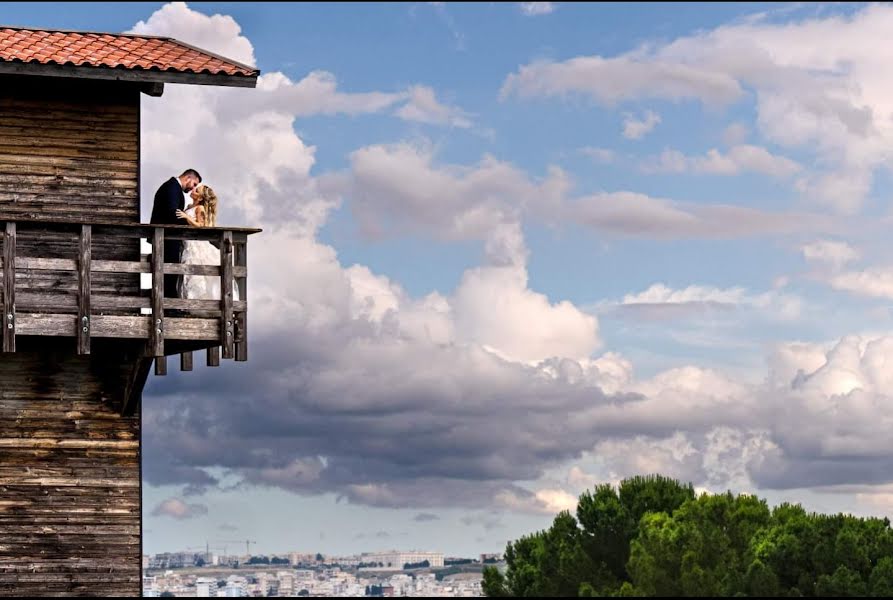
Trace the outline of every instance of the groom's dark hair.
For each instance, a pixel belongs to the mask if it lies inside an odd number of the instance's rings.
[[[198,179],[199,183],[203,182],[202,181],[202,178],[200,174],[194,169],[187,169],[182,173],[180,177],[188,176],[192,176]]]

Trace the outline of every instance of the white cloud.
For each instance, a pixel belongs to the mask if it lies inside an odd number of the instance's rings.
[[[143,173],[146,208],[155,186],[183,166],[196,166],[221,196],[221,222],[264,227],[249,253],[252,353],[250,369],[236,364],[152,384],[143,409],[148,484],[214,484],[207,471],[219,469],[242,479],[244,485],[270,486],[302,494],[334,493],[352,502],[384,506],[499,506],[545,514],[571,505],[574,496],[560,485],[535,485],[532,492],[517,487],[598,447],[618,475],[629,469],[664,469],[710,485],[743,477],[770,487],[867,482],[893,478],[893,459],[889,452],[891,339],[841,340],[832,351],[789,352],[760,385],[744,384],[717,370],[686,366],[637,381],[630,361],[616,354],[592,356],[600,341],[598,321],[573,304],[531,289],[521,225],[524,214],[547,215],[612,233],[670,238],[799,231],[817,225],[790,214],[774,214],[731,206],[698,206],[629,193],[599,194],[568,201],[569,178],[556,169],[537,181],[508,163],[487,156],[473,166],[439,165],[430,150],[407,144],[367,146],[354,153],[347,172],[316,177],[316,149],[294,133],[295,119],[321,109],[320,97],[339,101],[339,112],[393,109],[391,98],[340,96],[331,79],[314,75],[301,94],[286,80],[273,74],[258,91],[170,86],[161,99],[144,99]],[[343,266],[336,249],[316,237],[338,202],[349,203],[360,219],[385,228],[404,218],[402,229],[444,239],[475,239],[485,243],[485,262],[466,271],[455,289],[414,298],[396,282],[364,265]],[[659,299],[703,300],[738,293],[721,289],[654,291]],[[203,508],[173,498],[158,514],[199,515]],[[216,20],[195,17],[191,26],[216,31]],[[762,295],[744,294],[757,307]]]
[[[805,259],[810,262],[830,266],[833,270],[838,270],[847,264],[860,258],[860,253],[846,242],[827,240],[820,240],[800,247]]]
[[[458,107],[443,105],[436,99],[434,90],[429,87],[417,85],[409,89],[409,101],[394,113],[399,117],[405,120],[438,125],[446,125],[461,128],[469,128],[472,124],[467,115]]]
[[[166,35],[242,63],[252,66],[256,65],[253,46],[249,40],[241,34],[241,28],[232,16],[216,14],[209,16],[190,9],[185,2],[170,2],[158,9],[145,21],[140,21],[131,29],[130,33],[149,35]]]
[[[308,493],[335,492],[355,502],[384,505],[491,502],[496,493],[513,489],[513,480],[535,478],[547,463],[577,451],[585,442],[564,439],[543,443],[550,423],[574,406],[603,396],[599,389],[578,390],[563,379],[545,377],[535,365],[544,360],[588,359],[599,343],[597,319],[565,301],[550,298],[528,287],[525,247],[519,215],[529,203],[542,208],[565,194],[567,178],[557,169],[538,182],[512,166],[487,156],[475,167],[436,166],[429,150],[406,144],[364,147],[353,154],[347,173],[314,177],[316,148],[305,143],[293,130],[296,118],[326,110],[344,113],[377,111],[397,101],[388,96],[341,94],[332,76],[315,73],[295,85],[279,73],[266,74],[256,91],[169,85],[163,98],[143,99],[143,208],[149,208],[154,186],[185,166],[195,166],[221,197],[220,222],[263,227],[249,254],[252,346],[259,355],[250,370],[233,367],[177,382],[176,391],[157,385],[145,407],[148,482],[213,485],[204,467],[218,467],[248,483]],[[335,249],[317,240],[317,233],[339,202],[349,202],[353,210],[404,219],[410,230],[448,239],[476,239],[485,242],[485,263],[467,271],[451,293],[411,297],[399,284],[363,265],[342,266]],[[512,406],[524,417],[528,431],[510,442],[487,413]],[[253,398],[268,408],[241,415],[240,402],[219,402],[221,396]],[[216,22],[195,12],[194,28],[214,28]],[[461,457],[442,449],[457,442],[466,450]],[[189,407],[173,400],[185,394],[192,398]],[[185,415],[202,413],[201,424]],[[398,455],[418,463],[410,468]],[[397,455],[391,442],[402,439]]]
[[[754,172],[778,178],[788,178],[798,173],[802,168],[798,163],[785,157],[771,154],[764,148],[751,145],[737,145],[730,148],[725,154],[717,149],[711,149],[703,156],[687,156],[676,150],[665,150],[657,161],[643,166],[645,172],[665,172],[707,174],[732,176],[747,172]]]
[[[313,71],[296,83],[283,74],[278,72],[262,75],[258,82],[257,90],[246,90],[241,93],[243,97],[237,108],[253,113],[263,109],[280,111],[296,116],[347,114],[354,115],[381,112],[406,99],[409,95],[405,92],[387,93],[381,92],[347,93],[339,91],[336,77],[327,71]]]
[[[690,286],[681,290],[674,290],[662,284],[658,283],[653,285],[646,290],[638,294],[626,294],[620,303],[624,305],[645,304],[679,304],[696,303],[739,304],[745,299],[746,289],[739,287],[725,289],[703,286]]]
[[[888,117],[893,111],[887,50],[886,31],[893,23],[893,6],[874,3],[845,16],[838,15],[778,23],[761,20],[746,21],[683,37],[666,44],[644,44],[635,50],[615,57],[579,56],[561,62],[539,61],[522,66],[504,80],[503,95],[544,96],[587,95],[608,106],[621,101],[660,98],[672,100],[698,100],[714,106],[724,105],[743,97],[745,88],[754,94],[759,132],[775,144],[803,148],[814,155],[821,170],[804,178],[802,188],[807,198],[845,214],[855,214],[862,206],[876,168],[893,166],[893,122]]]
[[[868,298],[893,299],[893,267],[886,265],[869,266],[863,269],[847,269],[847,266],[861,258],[861,253],[846,242],[827,240],[820,240],[800,247],[804,257],[814,268],[811,278],[827,285],[833,289]]]
[[[602,482],[599,478],[585,471],[577,465],[573,465],[569,470],[566,477],[567,485],[571,488],[577,490],[581,493],[585,490],[591,489]]]
[[[540,489],[535,492],[519,493],[519,491],[508,491],[500,492],[494,499],[497,506],[517,512],[552,515],[565,510],[575,514],[578,498],[561,489]]]
[[[556,3],[552,2],[519,2],[519,7],[522,13],[527,16],[536,16],[550,14],[556,10]]]
[[[652,111],[647,110],[641,119],[637,119],[630,113],[624,113],[623,132],[623,136],[628,139],[637,140],[642,138],[653,130],[661,121],[661,117]]]
[[[655,61],[632,55],[626,55],[613,59],[606,59],[599,56],[581,56],[562,62],[539,61],[520,67],[517,73],[508,76],[501,89],[502,99],[516,93],[522,97],[551,96],[563,97],[573,94],[584,94],[603,104],[614,105],[622,101],[640,98],[657,98],[673,100],[700,99],[712,104],[725,104],[735,100],[744,92],[733,77],[719,71],[708,71],[679,63]]]
[[[552,169],[543,181],[532,181],[527,174],[508,163],[487,155],[475,166],[437,165],[432,150],[426,146],[401,143],[390,145],[373,145],[356,150],[351,155],[351,169],[337,183],[336,190],[350,200],[352,210],[367,234],[382,235],[392,230],[423,232],[444,239],[487,239],[498,227],[519,222],[525,209],[530,206],[558,206],[568,187],[567,177],[560,170]]]
[[[195,518],[206,515],[209,512],[207,506],[200,504],[189,504],[178,498],[168,498],[157,505],[152,512],[152,516],[164,516],[173,518],[179,520],[186,520]]]
[[[598,147],[585,147],[580,149],[580,152],[590,157],[594,161],[598,163],[607,164],[614,162],[616,155],[614,151],[606,148]]]
[[[733,205],[684,203],[625,191],[600,193],[573,199],[561,206],[563,220],[617,235],[657,239],[708,238],[718,239],[765,235],[778,235],[799,232],[832,232],[842,226],[839,220],[815,214],[783,212],[770,212]]]
[[[886,299],[893,299],[893,267],[873,267],[863,270],[837,273],[827,278],[827,283],[834,289],[849,292],[861,296]]]

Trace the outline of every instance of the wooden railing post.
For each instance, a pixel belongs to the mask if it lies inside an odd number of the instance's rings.
[[[236,267],[246,267],[245,276],[236,279],[237,286],[239,293],[239,300],[245,304],[246,310],[239,312],[235,317],[235,361],[247,361],[247,348],[248,344],[247,335],[247,238],[245,241],[236,245],[235,250],[234,262]]]
[[[3,352],[15,352],[16,348],[15,339],[16,326],[15,289],[16,257],[16,222],[7,222],[4,237],[3,269],[4,277],[4,293],[3,297],[4,303]]]
[[[78,316],[76,333],[78,354],[90,354],[90,327],[91,309],[90,305],[91,289],[91,260],[92,230],[90,225],[82,224],[81,229],[79,243],[78,276]]]
[[[218,367],[220,364],[220,349],[218,346],[214,346],[207,349],[207,360],[206,364],[210,367]]]
[[[149,333],[149,342],[150,356],[157,357],[164,357],[164,267],[164,229],[156,226],[153,231],[153,244],[151,260],[152,278],[151,303],[151,319]],[[159,374],[159,361],[156,361],[156,373]]]
[[[224,359],[234,359],[234,341],[233,290],[233,244],[231,231],[223,231],[220,248],[221,264],[221,339]]]
[[[181,371],[193,371],[193,353],[190,351],[187,352],[184,352],[180,354],[181,360]]]

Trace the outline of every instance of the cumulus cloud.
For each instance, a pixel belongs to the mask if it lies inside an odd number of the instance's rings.
[[[313,175],[316,151],[294,132],[295,119],[313,109],[313,102],[291,102],[278,98],[251,101],[249,94],[298,94],[282,74],[269,73],[258,91],[170,86],[163,98],[144,100],[143,178],[160,183],[183,164],[196,165],[221,198],[220,221],[263,226],[262,239],[250,253],[252,319],[250,372],[236,366],[180,380],[154,381],[147,393],[145,412],[147,462],[145,473],[149,484],[176,483],[205,488],[217,482],[210,468],[220,468],[246,486],[274,487],[304,494],[331,492],[353,502],[383,506],[490,505],[498,494],[515,489],[514,480],[536,478],[545,465],[572,456],[590,444],[584,427],[560,440],[543,442],[562,415],[606,398],[597,386],[581,387],[545,373],[537,364],[558,357],[587,360],[599,344],[597,320],[566,301],[551,299],[528,287],[525,246],[517,213],[523,203],[559,195],[566,179],[557,171],[536,182],[517,169],[490,157],[467,170],[437,167],[428,151],[403,144],[367,147],[354,153],[348,174],[326,178]],[[364,209],[396,219],[408,215],[409,228],[450,239],[478,239],[484,243],[484,264],[468,270],[453,292],[413,298],[397,283],[362,265],[342,266],[334,249],[316,239],[332,208],[347,201],[362,219]],[[509,429],[499,424],[505,409],[524,416]],[[216,20],[197,18],[192,26],[217,29]],[[343,112],[370,99],[343,98]],[[148,209],[153,188],[146,184],[143,202]],[[311,88],[334,80],[313,76]],[[323,94],[338,94],[330,84]]]
[[[743,92],[739,83],[732,77],[718,70],[711,71],[675,62],[654,60],[632,55],[627,55],[607,60],[599,56],[579,56],[563,62],[540,61],[521,66],[517,72],[508,76],[500,90],[502,99],[516,94],[522,97],[551,96],[565,97],[578,94],[588,96],[600,103],[611,106],[623,101],[641,98],[656,98],[673,100],[700,99],[712,104],[727,104],[737,99]]]
[[[538,61],[522,66],[503,81],[502,96],[541,97],[583,95],[608,106],[624,101],[657,98],[672,100],[697,100],[717,108],[745,97],[745,89],[753,94],[760,134],[779,145],[805,149],[814,154],[822,169],[803,178],[800,186],[806,198],[845,214],[858,213],[870,188],[875,168],[890,167],[893,126],[888,118],[893,104],[887,66],[890,57],[875,48],[885,48],[886,25],[893,24],[893,7],[874,3],[845,16],[839,15],[772,22],[765,20],[746,20],[663,43],[650,43],[618,56],[579,56],[561,61]]]
[[[556,3],[552,2],[522,2],[518,4],[522,14],[529,16],[537,16],[550,14],[556,10]]]
[[[846,242],[827,240],[820,240],[801,247],[802,255],[813,268],[809,276],[813,280],[823,283],[836,290],[867,298],[893,300],[893,267],[886,265],[875,265],[860,269],[853,268],[849,265],[862,257],[861,253]]]
[[[873,267],[856,271],[841,272],[831,275],[826,282],[834,289],[872,298],[893,299],[893,267],[886,266],[884,267]]]
[[[626,294],[620,301],[604,301],[594,307],[597,312],[613,312],[639,319],[674,319],[687,316],[694,316],[709,312],[726,312],[739,309],[749,309],[758,311],[767,316],[787,320],[797,319],[801,313],[802,301],[795,295],[771,291],[760,294],[749,293],[744,287],[737,287],[724,289],[711,286],[692,285],[682,289],[673,289],[661,283],[656,283],[640,293]]]
[[[348,173],[333,182],[332,186],[342,195],[350,198],[352,211],[368,234],[383,235],[396,226],[402,231],[422,232],[443,239],[487,239],[496,229],[520,222],[522,213],[529,206],[554,206],[559,204],[569,185],[566,175],[556,168],[540,181],[532,180],[527,174],[509,163],[487,155],[475,166],[438,165],[432,149],[425,144],[400,143],[389,145],[372,145],[354,151],[351,155],[351,167]]]
[[[129,33],[148,35],[165,35],[251,66],[256,66],[253,46],[247,38],[242,35],[241,28],[232,16],[216,14],[211,16],[190,9],[185,2],[169,2],[154,12],[148,20],[138,22]]]
[[[657,160],[643,165],[643,170],[647,172],[662,172],[724,175],[729,176],[749,172],[757,173],[779,178],[789,178],[801,171],[802,167],[795,161],[782,156],[772,154],[764,148],[751,145],[735,145],[725,153],[712,148],[703,156],[687,156],[676,150],[665,150]]]
[[[756,236],[782,235],[800,232],[833,232],[843,226],[842,221],[813,213],[773,212],[727,204],[702,204],[686,203],[639,193],[622,191],[597,193],[572,199],[561,206],[563,221],[621,236],[661,239],[699,238],[716,239]]]
[[[530,492],[526,490],[516,490],[501,492],[495,499],[497,506],[513,511],[549,515],[564,511],[575,512],[578,498],[562,489],[541,489],[534,492]]]
[[[396,111],[396,115],[405,120],[431,124],[446,125],[461,128],[469,128],[472,124],[467,115],[457,107],[442,104],[436,99],[434,90],[426,86],[414,86],[409,91],[409,101]]]
[[[201,503],[189,504],[178,498],[168,498],[157,505],[152,511],[152,515],[160,517],[163,516],[170,517],[179,520],[185,520],[192,519],[208,514],[208,507]]]
[[[801,251],[805,259],[811,263],[829,266],[833,269],[838,270],[842,267],[860,258],[860,253],[849,244],[845,242],[829,240],[820,240],[801,247]]]
[[[644,114],[642,118],[638,120],[632,113],[625,113],[623,124],[623,136],[628,139],[637,140],[642,138],[653,130],[661,121],[660,116],[652,111],[648,110]]]
[[[313,103],[248,99],[265,91],[168,86],[164,98],[143,98],[143,205],[148,208],[154,187],[184,165],[196,165],[221,198],[220,222],[264,227],[250,251],[251,362],[151,380],[144,401],[145,478],[149,485],[180,484],[195,490],[219,484],[219,472],[243,489],[272,488],[308,495],[329,493],[356,504],[429,510],[444,506],[511,509],[541,514],[572,506],[572,486],[532,484],[548,470],[579,461],[597,448],[618,461],[611,468],[618,474],[651,467],[689,475],[698,484],[744,479],[770,487],[827,484],[864,484],[893,479],[888,439],[890,423],[886,361],[893,342],[843,340],[832,350],[793,352],[759,384],[744,384],[719,371],[688,366],[637,379],[628,360],[614,352],[596,356],[600,343],[598,320],[566,300],[549,297],[530,286],[522,224],[523,214],[544,214],[612,233],[667,238],[800,231],[804,219],[729,206],[697,206],[634,194],[603,194],[567,201],[568,178],[556,169],[539,180],[492,156],[472,166],[439,165],[430,149],[409,144],[371,145],[354,152],[344,173],[316,175],[316,149],[295,134],[294,123]],[[418,232],[444,239],[478,239],[485,249],[482,263],[466,270],[455,289],[417,297],[366,265],[343,265],[335,249],[317,237],[333,208],[347,204],[368,230]],[[174,498],[160,504],[156,515],[200,515],[203,506]],[[190,26],[219,32],[218,20],[196,17]],[[629,463],[644,439],[655,443],[638,463]],[[269,88],[295,90],[276,74],[269,74]],[[724,290],[681,291],[701,301]]]

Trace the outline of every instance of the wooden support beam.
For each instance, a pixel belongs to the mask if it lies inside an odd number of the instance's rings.
[[[162,97],[164,90],[164,82],[149,82],[144,84],[140,87],[140,91],[151,97]]]
[[[79,243],[78,276],[78,313],[76,338],[78,355],[90,354],[91,304],[91,261],[92,231],[90,225],[84,224],[81,228]]]
[[[181,362],[181,371],[193,371],[193,354],[190,350],[189,352],[184,352],[180,354]]]
[[[151,262],[152,267],[151,316],[151,326],[149,332],[149,345],[150,355],[157,357],[164,356],[164,277],[163,273],[164,261],[164,229],[156,227],[153,232],[153,246]],[[156,375],[158,370],[158,363],[156,363]]]
[[[247,309],[235,314],[235,360],[240,362],[247,361],[248,357],[247,318]],[[239,302],[247,307],[247,239],[246,242],[236,244],[235,249],[234,261],[236,270],[240,270],[244,273],[241,277],[237,276],[236,281],[239,293]]]
[[[223,348],[223,359],[234,359],[234,337],[233,292],[233,249],[232,232],[224,231],[221,236],[220,254],[221,260],[221,340]]]
[[[218,367],[220,364],[220,348],[215,346],[207,349],[207,366],[212,367]]]
[[[157,356],[154,358],[155,364],[155,376],[165,376],[167,373],[167,356]]]
[[[3,348],[3,352],[15,352],[16,323],[15,292],[16,250],[16,222],[7,222],[4,237],[3,265],[4,283]]]
[[[153,358],[142,355],[133,363],[133,368],[128,376],[123,398],[121,413],[122,416],[130,416],[135,413],[141,401],[141,396],[153,362]]]

